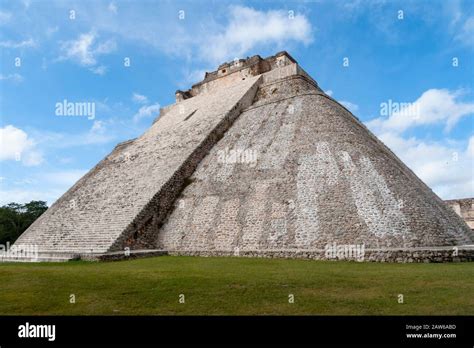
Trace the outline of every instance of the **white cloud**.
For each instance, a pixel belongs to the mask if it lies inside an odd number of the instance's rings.
[[[345,107],[351,112],[355,114],[356,113],[357,113],[359,109],[359,105],[351,102],[342,100],[338,102],[343,105]],[[333,98],[334,98],[333,94],[335,93],[331,90],[328,90],[323,93],[325,93],[329,96]]]
[[[472,158],[474,158],[474,136],[471,136],[469,140],[467,151],[467,155]],[[474,172],[474,167],[473,170]]]
[[[455,37],[458,41],[459,40],[465,44],[470,46],[474,46],[474,16],[469,16],[466,20],[463,25],[459,30],[460,30],[459,34]]]
[[[41,152],[37,151],[27,151],[22,157],[22,161],[24,165],[29,166],[35,166],[39,165],[44,162],[43,161],[43,155]]]
[[[17,42],[9,40],[5,41],[0,41],[0,47],[9,48],[15,48],[13,49],[22,48],[33,47],[37,46],[37,44],[31,37],[30,39],[22,41]]]
[[[153,117],[158,115],[160,110],[160,103],[150,105],[142,106],[137,113],[133,116],[133,120],[134,122],[138,122],[142,119],[144,118]]]
[[[93,67],[88,70],[92,71],[95,74],[100,75],[104,75],[107,71],[108,70],[106,66],[102,65],[94,67]]]
[[[463,90],[454,91],[450,91],[446,89],[431,89],[424,92],[413,104],[412,109],[402,107],[398,110],[390,114],[389,118],[383,117],[379,117],[368,122],[368,126],[376,131],[381,132],[391,131],[399,133],[416,126],[435,124],[445,124],[445,131],[449,131],[461,118],[474,113],[474,103],[465,103],[457,100],[463,94]]]
[[[89,131],[78,134],[72,135],[67,135],[61,134],[60,137],[64,139],[63,147],[76,146],[88,145],[103,144],[108,143],[115,139],[115,135],[110,132],[109,131],[112,125],[111,126],[112,121],[107,121],[95,120]]]
[[[4,205],[12,202],[19,203],[27,203],[33,200],[39,200],[46,201],[49,206],[66,191],[65,190],[59,189],[23,189],[19,188],[11,189],[5,189],[1,188],[0,191],[0,205]]]
[[[0,152],[0,160],[13,160],[17,158],[23,152],[28,148],[33,146],[33,143],[31,139],[28,139],[27,133],[22,130],[12,126],[13,125],[9,125],[4,128],[0,128],[0,141],[1,145]]]
[[[395,152],[400,159],[406,164],[436,193],[443,199],[448,199],[470,197],[474,197],[474,177],[473,173],[474,163],[474,136],[470,138],[467,147],[464,148],[460,145],[456,143],[449,144],[448,142],[429,142],[414,138],[406,138],[394,133],[379,134],[379,138],[391,149]]]
[[[15,181],[6,187],[6,183],[3,183],[4,180],[0,181],[1,185],[0,190],[0,205],[7,204],[11,202],[22,203],[26,203],[32,200],[40,200],[47,201],[48,205],[51,205],[87,172],[87,170],[79,169],[70,169],[72,170],[52,171],[34,175],[33,177]]]
[[[52,184],[63,187],[68,188],[78,181],[81,177],[87,173],[87,170],[81,170],[67,170],[52,172],[41,174],[41,180],[48,184]]]
[[[95,49],[93,53],[97,55],[108,54],[115,51],[117,47],[116,42],[113,40],[107,40],[107,41],[99,43]]]
[[[339,103],[343,105],[353,113],[355,113],[359,110],[359,106],[357,104],[347,101],[339,101]]]
[[[118,126],[114,125],[112,120],[94,120],[89,130],[69,133],[64,132],[62,133],[39,130],[41,131],[35,131],[33,134],[38,146],[45,151],[58,150],[66,148],[82,146],[97,145],[107,144],[118,139],[121,139],[121,134],[119,132]]]
[[[10,74],[6,75],[0,74],[0,80],[10,80],[16,83],[22,82],[24,80],[23,76],[17,73],[13,73],[15,74]]]
[[[98,133],[103,134],[105,131],[106,127],[105,126],[105,121],[95,120],[91,128],[90,132],[94,133]]]
[[[366,123],[369,128],[406,164],[436,193],[443,199],[470,197],[474,196],[474,135],[464,141],[445,139],[437,141],[421,139],[413,136],[409,137],[402,134],[407,130],[426,125],[435,124],[444,126],[445,130],[449,130],[464,116],[474,113],[474,104],[461,102],[457,100],[463,91],[452,92],[445,89],[430,89],[423,93],[409,109],[409,105],[400,108],[401,103],[395,104],[398,109],[387,118],[380,117]],[[411,112],[403,112],[407,110]]]
[[[133,93],[132,98],[133,101],[140,104],[147,104],[148,102],[148,98],[144,95],[139,94],[137,93]]]
[[[82,34],[75,40],[73,40],[62,42],[60,48],[63,54],[58,60],[71,60],[83,66],[93,67],[90,70],[95,73],[100,74],[105,73],[105,67],[103,66],[94,67],[97,63],[97,56],[113,53],[116,49],[116,44],[114,40],[109,40],[102,42],[97,42],[97,36],[94,32]]]
[[[30,138],[26,132],[11,125],[7,125],[6,127],[0,129],[0,161],[7,160],[12,160],[21,161],[24,165],[31,166],[40,165],[43,161],[42,153],[35,149],[35,142]]]
[[[202,38],[204,42],[200,42],[201,52],[204,56],[209,57],[211,61],[220,62],[242,56],[259,45],[282,48],[290,41],[300,42],[306,45],[312,42],[312,30],[310,22],[304,15],[295,13],[291,16],[287,11],[279,10],[259,11],[252,8],[240,6],[231,6],[229,10],[229,21],[226,27],[221,30],[221,34],[212,34]]]
[[[61,50],[67,55],[63,58],[71,59],[78,62],[82,65],[92,65],[96,64],[96,60],[93,54],[91,47],[93,43],[95,38],[93,33],[88,33],[86,34],[81,34],[77,40],[67,41],[61,44]]]
[[[215,70],[217,66],[210,66],[209,68],[205,69],[191,69],[188,67],[186,67],[181,70],[182,74],[183,77],[177,82],[177,86],[182,89],[187,89],[192,85],[203,80],[206,72]]]
[[[148,11],[141,13],[118,11],[117,15],[111,15],[116,1],[95,4],[78,5],[87,15],[80,18],[88,26],[94,28],[94,32],[119,38],[124,42],[140,46],[152,54],[158,52],[183,59],[183,66],[188,67],[185,75],[192,69],[210,66],[212,71],[219,64],[237,57],[244,57],[250,54],[263,53],[264,50],[273,52],[284,49],[291,50],[294,44],[309,44],[312,40],[313,30],[308,16],[303,13],[290,14],[284,10],[259,11],[250,7],[222,5],[224,16],[213,15],[197,4],[190,5],[186,11],[186,20],[177,20],[178,12],[174,16]],[[97,61],[96,56],[90,53],[94,44],[80,46],[70,43],[63,48],[62,59],[72,59],[90,62]],[[202,76],[193,75],[182,78],[195,82],[202,80]],[[208,17],[204,22],[194,20],[201,14]],[[74,55],[65,53],[75,47]]]

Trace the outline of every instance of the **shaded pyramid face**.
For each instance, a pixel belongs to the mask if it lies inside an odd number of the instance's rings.
[[[70,255],[99,255],[131,249],[163,250],[176,254],[207,255],[252,255],[323,258],[328,245],[362,245],[374,255],[373,260],[423,259],[439,250],[451,254],[451,247],[474,244],[474,238],[464,221],[450,209],[406,166],[347,110],[323,92],[285,51],[264,60],[257,56],[231,64],[224,64],[187,92],[177,91],[177,103],[163,109],[158,119],[141,137],[118,145],[113,152],[81,179],[25,232],[15,244],[36,244],[43,253],[64,253]],[[412,248],[423,248],[427,252],[413,252]]]

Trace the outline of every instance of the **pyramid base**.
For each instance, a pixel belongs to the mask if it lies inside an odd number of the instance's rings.
[[[271,258],[300,259],[305,259],[335,261],[381,262],[406,263],[424,263],[459,262],[470,262],[474,261],[474,245],[463,245],[465,246],[447,247],[415,248],[395,248],[373,249],[366,249],[361,253],[354,252],[350,253],[339,252],[333,253],[323,249],[314,249],[310,250],[298,249],[252,250],[235,249],[233,250],[184,250],[174,251],[168,250],[168,255],[181,256],[199,256],[204,257],[221,256],[248,257]]]
[[[35,258],[27,257],[0,257],[0,262],[61,262],[77,260],[92,261],[114,261],[148,257],[154,257],[167,255],[176,256],[221,257],[243,257],[266,258],[299,259],[334,261],[379,262],[406,263],[434,263],[457,262],[474,262],[474,244],[454,247],[404,248],[366,249],[362,250],[342,248],[333,252],[322,249],[286,249],[248,250],[236,248],[232,250],[161,250],[157,249],[121,251],[102,253],[84,253],[80,254],[54,253],[50,252],[40,253]]]

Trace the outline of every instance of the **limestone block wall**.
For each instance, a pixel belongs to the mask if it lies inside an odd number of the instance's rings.
[[[447,200],[445,201],[447,205],[451,208],[461,217],[462,217],[474,233],[474,198],[464,198],[466,199],[461,199]]]
[[[449,253],[450,246],[472,244],[474,239],[465,223],[451,210],[407,167],[348,111],[325,94],[307,77],[296,75],[270,80],[260,86],[253,104],[242,113],[233,125],[200,163],[187,186],[175,203],[174,208],[157,235],[156,247],[180,254],[252,255],[308,256],[321,254],[327,244],[364,244],[374,259],[395,261],[400,256],[395,252],[388,255],[378,251],[385,249],[397,249],[447,247]],[[426,255],[435,258],[445,258],[433,252],[415,251],[414,255]]]
[[[251,105],[261,78],[257,76],[205,95],[188,99],[168,109],[167,113],[139,138],[116,147],[113,152],[82,178],[35,222],[19,239],[15,244],[37,244],[40,252],[67,252],[82,253],[121,250],[127,246],[134,248],[147,248],[153,246],[148,237],[151,230],[155,235],[159,225],[197,165],[230,126],[242,109]]]

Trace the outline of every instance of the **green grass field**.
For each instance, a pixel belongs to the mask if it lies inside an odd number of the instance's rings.
[[[239,258],[212,258],[165,256],[127,261],[100,263],[77,262],[29,264],[0,264],[0,315],[232,315],[403,315],[474,315],[474,263],[428,264],[394,264]],[[70,294],[75,294],[76,304],[70,304]],[[398,294],[403,294],[404,304],[398,303]],[[184,294],[185,303],[179,303],[179,294]],[[294,294],[294,303],[289,303],[289,294]]]

